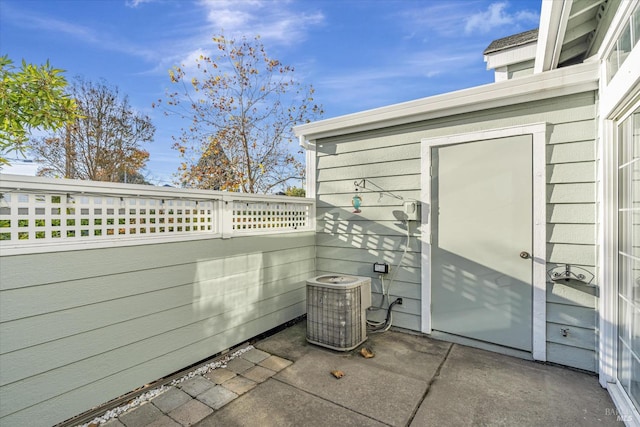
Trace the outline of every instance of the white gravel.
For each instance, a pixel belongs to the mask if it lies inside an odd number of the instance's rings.
[[[144,403],[149,401],[168,390],[169,386],[164,385],[147,391],[126,404],[109,410],[103,415],[83,424],[77,427],[87,427],[90,425],[101,425]],[[218,368],[225,368],[229,361],[253,349],[253,345],[249,345],[230,354],[217,361],[206,364],[188,373],[182,377],[174,380],[170,384],[170,386],[175,386],[198,375],[203,375]]]

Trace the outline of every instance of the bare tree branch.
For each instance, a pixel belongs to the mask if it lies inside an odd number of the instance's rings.
[[[174,148],[179,151],[183,161],[179,169],[179,183],[185,186],[257,193],[266,192],[293,179],[301,179],[304,168],[289,145],[295,140],[292,131],[293,126],[313,120],[322,114],[322,108],[313,103],[313,88],[301,85],[293,76],[294,68],[268,56],[258,38],[235,41],[220,36],[213,39],[218,50],[218,56],[214,58],[201,55],[196,61],[197,74],[188,74],[186,66],[174,67],[170,72],[171,81],[181,89],[168,93],[165,102],[159,100],[155,107],[165,108],[165,113],[179,116],[190,122],[179,135],[174,137]]]

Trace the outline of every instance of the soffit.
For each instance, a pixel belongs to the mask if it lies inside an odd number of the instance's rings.
[[[560,67],[583,61],[587,57],[594,51],[594,44],[599,27],[599,25],[607,11],[610,0],[574,0],[571,6],[565,32],[562,41],[562,45],[559,56],[557,66]]]

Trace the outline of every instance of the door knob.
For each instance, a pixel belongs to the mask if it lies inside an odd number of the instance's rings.
[[[531,256],[528,252],[524,251],[523,250],[520,254],[520,257],[523,259],[527,259],[531,258]]]

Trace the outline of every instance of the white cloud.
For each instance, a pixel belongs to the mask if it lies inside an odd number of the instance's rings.
[[[508,25],[514,26],[528,24],[537,24],[539,20],[539,15],[535,12],[528,10],[519,11],[515,13],[509,13],[507,10],[508,6],[508,2],[497,2],[489,5],[487,10],[474,14],[466,18],[465,32],[468,34],[474,32],[487,33],[496,28]]]
[[[97,38],[96,34],[91,28],[73,23],[28,13],[22,13],[18,15],[20,19],[19,24],[25,27],[41,30],[46,30],[54,32],[66,34],[86,41],[95,42]]]
[[[224,33],[227,37],[249,36],[260,35],[262,39],[287,44],[299,42],[305,38],[306,28],[310,25],[318,25],[324,22],[324,15],[320,12],[299,12],[291,8],[291,3],[284,1],[249,0],[245,1],[213,0],[201,0],[200,4],[205,8],[207,19],[212,30],[217,33]]]
[[[384,105],[435,94],[445,92],[433,84],[432,79],[440,79],[451,75],[453,70],[463,70],[470,66],[474,61],[481,60],[481,55],[474,49],[461,49],[452,53],[446,48],[395,54],[394,61],[385,64],[381,62],[372,68],[347,69],[340,71],[335,71],[328,75],[317,79],[314,85],[318,91],[319,98],[330,99],[333,104],[349,105],[350,112],[378,107]]]
[[[411,8],[401,12],[400,15],[401,19],[412,33],[410,38],[419,37],[426,32],[434,32],[441,35],[450,36],[455,36],[459,35],[459,28],[460,24],[468,14],[470,3],[462,4],[458,2],[449,1],[445,2],[424,3],[427,5],[416,8]]]
[[[135,8],[144,3],[149,3],[153,1],[154,0],[126,0],[124,4],[128,7]]]
[[[487,34],[502,27],[509,26],[514,29],[514,33],[522,30],[534,28],[539,22],[539,12],[534,10],[517,10],[520,3],[516,2],[512,5],[504,0],[494,2],[486,6],[478,0],[451,1],[429,3],[418,8],[412,8],[402,11],[400,15],[407,28],[409,39],[420,37],[425,34],[435,34],[447,37],[459,38],[462,33],[467,34],[476,33]],[[484,10],[478,10],[481,6]]]
[[[152,74],[160,73],[166,75],[167,70],[176,65],[184,65],[185,71],[190,75],[194,71],[195,61],[200,55],[210,56],[214,54],[215,48],[211,38],[221,34],[230,39],[238,39],[242,37],[252,38],[259,35],[263,44],[268,47],[268,52],[272,54],[273,46],[278,44],[288,46],[304,42],[310,25],[322,25],[325,18],[321,12],[298,11],[293,9],[298,3],[280,0],[198,0],[197,14],[206,18],[206,24],[197,26],[189,25],[182,26],[171,38],[165,38],[162,44],[157,47],[158,53],[156,60],[157,65],[148,72]]]
[[[119,34],[113,34],[100,29],[50,17],[27,11],[14,11],[10,10],[9,13],[14,20],[15,24],[25,28],[31,28],[40,32],[45,31],[52,33],[54,37],[67,36],[79,41],[95,46],[100,49],[105,50],[124,53],[130,55],[150,59],[156,56],[155,52],[150,49],[142,47],[138,44],[124,38]]]
[[[198,60],[203,57],[210,57],[212,53],[211,50],[206,50],[201,48],[197,48],[183,56],[179,61],[179,65],[181,69],[186,75],[188,80],[192,77],[201,75],[198,69]]]

